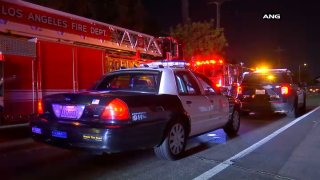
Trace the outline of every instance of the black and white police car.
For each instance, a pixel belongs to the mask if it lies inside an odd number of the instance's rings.
[[[261,69],[256,71],[245,73],[243,80],[241,84],[238,88],[238,97],[241,102],[241,108],[242,112],[246,113],[250,112],[267,113],[281,113],[286,114],[290,117],[297,117],[302,114],[306,111],[306,93],[303,87],[299,87],[298,83],[294,83],[292,73],[287,69]]]
[[[159,158],[172,160],[180,158],[186,146],[188,137],[202,134],[222,127],[228,135],[236,135],[240,126],[239,103],[234,98],[225,96],[215,92],[207,78],[200,74],[196,74],[185,68],[174,68],[183,62],[160,64],[158,62],[149,64],[150,67],[123,69],[109,73],[101,78],[94,88],[86,92],[57,94],[44,97],[38,104],[39,115],[30,122],[32,136],[36,140],[63,147],[82,149],[97,152],[112,153],[137,149],[154,148],[154,152]]]

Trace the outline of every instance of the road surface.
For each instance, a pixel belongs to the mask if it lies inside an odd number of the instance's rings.
[[[100,156],[75,151],[71,151],[54,147],[33,141],[29,136],[29,130],[25,127],[0,129],[0,169],[1,179],[127,179],[138,180],[147,179],[252,179],[318,179],[320,172],[318,168],[320,164],[320,109],[316,109],[320,104],[320,96],[313,95],[308,97],[308,114],[297,119],[279,115],[266,117],[256,116],[250,116],[242,117],[241,126],[238,137],[228,138],[221,129],[209,133],[189,140],[185,157],[176,161],[166,161],[157,159],[151,150],[144,150]]]

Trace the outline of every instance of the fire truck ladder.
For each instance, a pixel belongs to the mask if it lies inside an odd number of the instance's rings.
[[[110,42],[114,45],[113,48],[124,48],[124,50],[126,50],[130,49],[134,51],[139,51],[146,54],[157,56],[162,56],[162,53],[156,40],[155,37],[145,34],[118,27],[112,25],[108,25],[111,32],[111,37]]]
[[[67,27],[64,32],[60,30],[62,29],[49,27],[46,23],[38,22],[32,25],[26,20],[22,20],[23,17],[17,17],[9,16],[6,14],[0,14],[0,32],[8,33],[30,37],[54,40],[55,41],[64,41],[69,43],[89,45],[90,46],[96,46],[123,51],[129,51],[135,53],[139,51],[138,53],[150,55],[154,57],[162,57],[162,52],[160,49],[155,37],[142,33],[119,27],[109,24],[101,22],[75,15],[60,11],[34,4],[20,0],[1,0],[0,5],[4,9],[17,10],[24,9],[18,12],[27,14],[29,13],[34,14],[36,13],[44,17],[51,17],[49,18],[57,17],[68,23],[91,25],[97,25],[103,31],[107,32],[109,38],[105,38],[86,36],[91,33],[84,34],[73,33],[71,27]]]

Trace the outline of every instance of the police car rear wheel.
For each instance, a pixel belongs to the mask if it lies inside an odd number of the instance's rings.
[[[154,148],[154,151],[157,157],[161,159],[170,160],[175,160],[181,157],[181,156],[184,151],[186,144],[186,130],[184,125],[180,122],[174,122],[169,128],[165,138],[163,142],[158,146]]]
[[[292,104],[290,109],[289,110],[287,114],[287,116],[291,118],[295,118],[299,116],[299,111],[298,107],[297,98],[295,98],[293,104]]]
[[[302,114],[306,113],[306,98],[304,95],[304,98],[302,106],[300,110],[300,115],[304,115]]]
[[[235,109],[232,114],[229,120],[229,121],[224,128],[224,131],[230,136],[236,136],[240,127],[240,114],[238,110],[236,109]]]

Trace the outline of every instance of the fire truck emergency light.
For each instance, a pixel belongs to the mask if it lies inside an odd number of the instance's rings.
[[[221,60],[217,60],[219,61],[212,59],[214,60],[208,60],[196,61],[195,64],[196,65],[213,64],[217,64],[218,61],[220,63],[218,64],[223,64],[223,60],[219,59]]]

